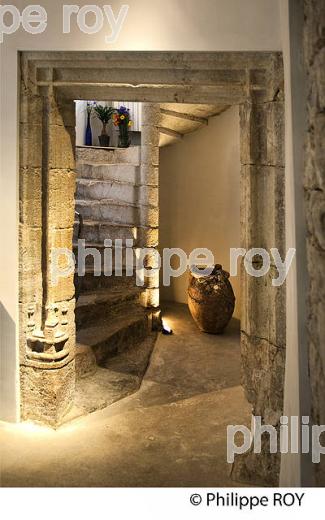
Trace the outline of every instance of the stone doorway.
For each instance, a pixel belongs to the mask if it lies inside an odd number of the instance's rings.
[[[71,249],[74,219],[75,165],[75,114],[73,100],[78,99],[125,99],[147,103],[149,118],[145,121],[142,151],[142,174],[148,183],[158,170],[158,144],[156,139],[159,123],[155,115],[155,103],[199,103],[240,105],[241,127],[241,244],[244,249],[277,247],[283,259],[285,248],[284,191],[283,67],[281,53],[251,53],[105,52],[23,52],[21,58],[20,132],[20,343],[21,418],[32,419],[55,426],[61,423],[72,405],[75,380],[75,306],[73,276],[60,281],[54,288],[51,283],[51,251],[59,246]],[[272,288],[272,269],[268,278],[250,278],[242,271],[241,343],[243,382],[254,415],[260,415],[265,423],[278,425],[282,410],[285,348],[285,288]],[[265,453],[254,461],[254,472],[266,478],[273,465],[278,472],[279,458]],[[142,246],[150,244],[158,245],[158,227],[148,225]],[[249,475],[249,464],[244,464],[240,471]]]

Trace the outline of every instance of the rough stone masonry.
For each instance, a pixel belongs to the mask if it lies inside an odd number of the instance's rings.
[[[305,12],[304,43],[305,64],[307,73],[307,129],[306,140],[304,185],[307,222],[307,252],[309,281],[307,325],[309,336],[309,368],[312,399],[312,419],[314,424],[325,425],[325,310],[325,5],[323,1],[315,0],[305,0],[304,6]],[[320,463],[315,465],[316,479],[317,485],[325,486],[325,461],[323,456]]]

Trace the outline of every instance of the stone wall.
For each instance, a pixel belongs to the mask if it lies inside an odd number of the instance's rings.
[[[268,71],[267,82],[269,90],[261,97],[252,89],[249,99],[240,106],[241,142],[241,246],[247,250],[254,248],[262,248],[269,252],[272,247],[278,249],[281,258],[285,258],[285,228],[284,131],[284,90],[282,61],[278,56]],[[283,398],[285,363],[286,331],[286,296],[285,285],[278,287],[272,286],[272,279],[278,278],[273,261],[269,274],[262,277],[253,277],[247,274],[243,266],[241,272],[241,296],[242,300],[241,325],[242,377],[247,400],[252,404],[252,414],[261,418],[261,423],[274,426],[279,429],[281,416],[283,412]],[[269,435],[265,433],[262,438],[262,454],[256,454],[251,452],[236,458],[233,473],[234,479],[268,485],[277,486],[280,468],[280,453],[270,454]],[[261,257],[255,256],[254,268],[258,270],[261,266]]]
[[[308,297],[308,311],[307,321],[309,336],[309,367],[312,396],[312,419],[314,424],[321,425],[325,424],[325,318],[325,111],[325,3],[318,0],[305,0],[305,18],[304,37],[305,63],[307,74],[307,99],[308,119],[306,141],[306,150],[304,184],[307,221],[307,245],[308,267],[310,282]],[[325,461],[323,457],[321,463],[315,466],[317,485],[325,486]]]

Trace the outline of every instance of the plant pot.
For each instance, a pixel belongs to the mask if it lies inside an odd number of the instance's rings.
[[[100,146],[105,147],[109,147],[110,141],[110,136],[107,135],[107,134],[103,134],[99,136],[98,137],[100,145]]]
[[[128,131],[124,129],[123,130],[122,132],[120,131],[118,143],[118,147],[121,148],[127,148],[130,146],[131,142],[130,136]]]
[[[235,305],[235,298],[232,287],[229,281],[229,273],[223,270],[221,265],[217,264],[211,274],[206,276],[190,272],[188,291],[188,305],[192,316],[198,327],[201,331],[213,334],[218,334],[222,333],[228,324],[233,314]]]

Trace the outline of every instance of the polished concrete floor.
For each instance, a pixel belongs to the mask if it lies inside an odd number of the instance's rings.
[[[160,335],[152,355],[149,367],[139,391],[105,409],[68,423],[56,431],[30,424],[10,425],[2,424],[0,434],[1,463],[0,467],[1,485],[13,487],[33,486],[132,487],[232,486],[241,484],[230,480],[230,466],[226,460],[226,429],[228,424],[250,424],[250,408],[245,400],[240,383],[240,361],[238,324],[234,319],[223,336],[214,336],[200,333],[193,322],[185,305],[171,304],[166,307],[165,315],[166,321],[174,330],[174,336]]]

